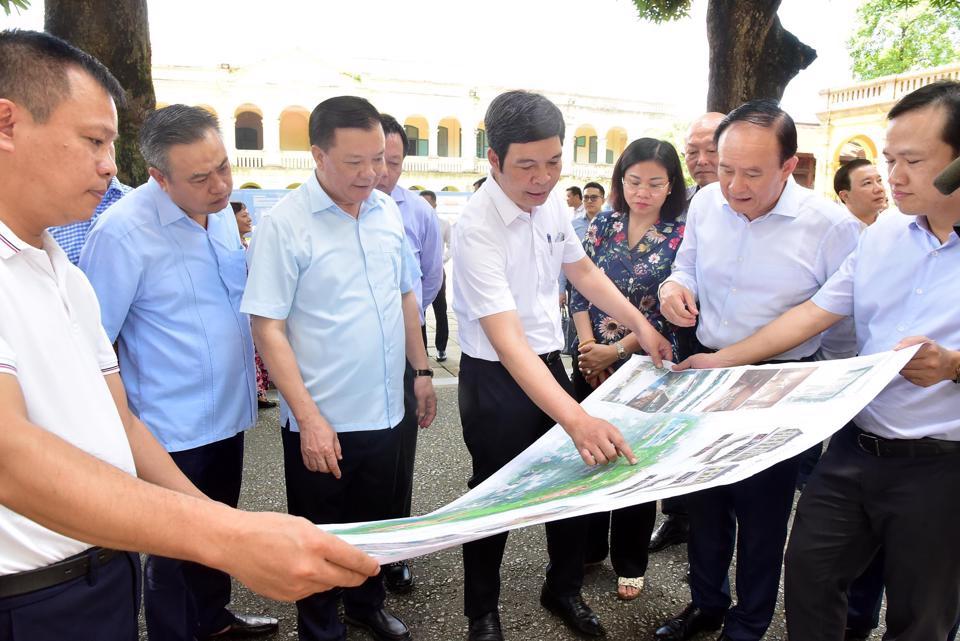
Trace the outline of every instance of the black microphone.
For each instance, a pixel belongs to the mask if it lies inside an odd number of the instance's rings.
[[[949,164],[934,180],[934,185],[943,195],[948,196],[960,188],[960,156]]]

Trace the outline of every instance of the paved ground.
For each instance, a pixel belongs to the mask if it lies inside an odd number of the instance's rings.
[[[622,603],[614,597],[615,576],[608,562],[587,575],[584,595],[599,614],[611,639],[652,639],[652,633],[659,623],[684,607],[690,595],[683,579],[686,565],[685,546],[677,546],[652,556],[644,594],[634,602]],[[538,526],[511,533],[503,569],[502,619],[507,641],[578,639],[537,603],[546,557],[543,528]],[[409,596],[388,596],[388,606],[407,621],[417,641],[444,641],[465,639],[466,621],[462,614],[461,557],[459,547],[412,561],[418,585]],[[463,445],[457,409],[455,384],[438,387],[440,413],[434,426],[420,434],[414,500],[414,513],[428,512],[463,494],[469,471],[469,457]],[[285,502],[277,410],[261,411],[258,428],[248,431],[242,507],[255,510],[285,510]],[[270,614],[282,620],[278,639],[296,639],[296,615],[294,606],[266,600],[238,585],[232,606],[239,611]],[[785,639],[780,611],[766,639]],[[362,631],[349,630],[348,641],[357,641],[368,638]]]

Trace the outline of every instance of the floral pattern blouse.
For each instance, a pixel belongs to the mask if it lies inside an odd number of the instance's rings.
[[[588,229],[584,241],[584,250],[600,270],[606,274],[628,300],[643,312],[648,321],[673,344],[675,360],[683,359],[696,351],[694,328],[679,328],[668,322],[660,313],[657,291],[661,283],[668,277],[685,229],[685,213],[672,222],[657,221],[633,248],[629,247],[627,236],[629,213],[607,211],[598,214]],[[629,333],[628,328],[592,305],[574,287],[570,302],[570,313],[589,311],[595,339],[598,343],[613,344]]]

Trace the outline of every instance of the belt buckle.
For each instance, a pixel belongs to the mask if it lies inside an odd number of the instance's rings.
[[[860,433],[857,437],[857,441],[860,448],[869,454],[877,457],[881,457],[880,443],[880,439],[874,435],[866,433]]]

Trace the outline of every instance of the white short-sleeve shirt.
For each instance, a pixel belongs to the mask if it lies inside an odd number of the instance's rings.
[[[29,420],[86,452],[132,475],[136,474],[132,453],[120,417],[103,376],[118,372],[117,358],[101,325],[99,306],[93,290],[83,273],[71,263],[50,235],[44,231],[43,249],[38,249],[23,242],[0,222],[0,291],[6,303],[0,307],[0,375],[16,376],[24,397]],[[91,545],[58,534],[0,505],[0,576],[42,567],[83,551]],[[70,471],[64,469],[64,481],[69,483]]]
[[[480,325],[480,318],[514,309],[518,313],[529,345],[538,355],[561,349],[563,344],[560,317],[558,280],[563,264],[575,262],[586,256],[581,243],[572,226],[567,209],[556,192],[552,193],[544,204],[527,213],[518,207],[502,190],[491,175],[467,203],[454,229],[452,245],[453,267],[452,273],[453,309],[457,313],[461,351],[472,357],[492,361],[500,360]]]

